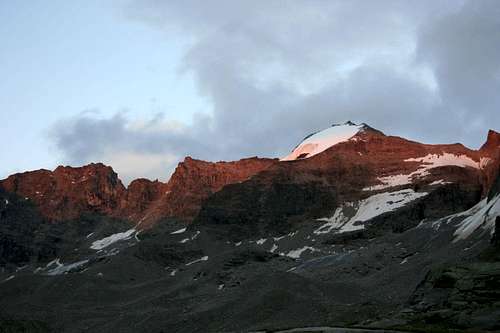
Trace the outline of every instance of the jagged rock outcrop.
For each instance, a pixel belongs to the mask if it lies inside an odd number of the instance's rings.
[[[266,159],[254,157],[232,162],[207,162],[187,157],[183,162],[179,163],[171,178],[164,188],[164,192],[161,197],[150,206],[145,212],[141,220],[141,225],[146,226],[150,225],[163,218],[171,217],[188,222],[192,220],[198,213],[202,203],[207,198],[227,185],[244,181],[273,165],[279,164],[277,159]]]
[[[132,221],[137,221],[141,219],[153,202],[155,202],[161,198],[167,190],[168,187],[166,183],[163,183],[157,180],[153,181],[147,179],[141,178],[132,181],[127,188],[126,193],[121,199],[121,208],[114,214]]]
[[[499,173],[500,167],[500,133],[490,130],[488,134],[487,140],[484,145],[480,148],[479,152],[487,162],[484,166],[484,171],[486,175],[488,189],[492,187]]]
[[[50,220],[56,221],[77,218],[83,211],[90,211],[110,215],[118,209],[122,198],[127,191],[112,168],[99,163],[93,163],[82,167],[67,167],[59,166],[52,172],[48,170],[41,170],[15,174],[0,182],[0,186],[6,191],[28,199],[34,202],[43,216]]]
[[[168,183],[139,179],[132,181],[126,189],[112,168],[99,163],[78,167],[58,167],[54,171],[40,170],[15,174],[0,182],[0,189],[32,201],[48,221],[58,221],[74,219],[86,212],[91,212],[126,219],[134,223],[140,223],[144,227],[150,226],[164,218],[174,218],[188,222],[197,214],[203,200],[226,185],[243,181],[274,164],[279,162],[275,159],[263,159],[255,157],[232,162],[205,162],[188,157],[179,164]]]

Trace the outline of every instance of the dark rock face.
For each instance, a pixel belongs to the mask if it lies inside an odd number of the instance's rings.
[[[88,234],[98,231],[103,234],[107,235],[130,226],[127,222],[91,212],[81,214],[77,219],[67,220],[61,223],[53,223],[39,213],[38,207],[32,201],[0,189],[0,267],[12,265],[21,266],[34,262],[40,262],[45,263],[54,259],[62,253],[71,253],[76,246],[84,241]]]
[[[7,193],[0,189],[0,266],[4,266],[9,263],[18,264],[28,262],[35,253],[33,244],[35,239],[37,229],[44,223],[44,219],[38,212],[33,203],[29,201],[12,194]]]
[[[496,246],[500,246],[500,216],[497,216],[495,222],[495,230],[492,239],[492,243]]]
[[[258,181],[249,180],[243,183],[229,185],[206,200],[192,228],[197,224],[212,225],[216,229],[223,230],[236,239],[244,238],[262,234],[289,232],[293,224],[293,219],[298,217],[317,218],[330,211],[337,203],[335,189],[319,182],[309,182],[304,184],[289,182],[273,182],[269,184],[264,184]]]
[[[495,196],[499,194],[500,194],[500,167],[497,172],[497,176],[495,180],[492,185],[491,189],[488,195],[488,200],[490,200]]]
[[[415,313],[412,317],[413,321],[425,324],[441,324],[446,323],[450,326],[461,327],[473,327],[477,329],[498,329],[500,325],[500,308],[498,307],[500,298],[500,263],[482,262],[472,263],[472,264],[436,269],[430,272],[411,298],[409,303]]]

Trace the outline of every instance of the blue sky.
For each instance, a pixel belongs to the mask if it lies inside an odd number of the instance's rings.
[[[347,120],[366,123],[386,133],[429,143],[461,142],[475,149],[484,142],[488,129],[500,130],[500,10],[497,0],[424,0],[416,2],[396,0],[367,1],[363,0],[238,0],[146,0],[0,1],[0,130],[3,135],[0,144],[0,179],[13,172],[43,168],[53,168],[59,164],[80,165],[99,161],[113,166],[125,183],[136,177],[167,179],[177,164],[186,156],[214,161],[256,156],[279,157],[285,155],[307,134]]]
[[[0,1],[0,33],[2,37],[0,57],[0,120],[2,135],[0,162],[0,178],[13,172],[44,167],[52,168],[62,161],[48,138],[50,125],[62,118],[77,115],[86,110],[92,110],[102,117],[106,117],[124,109],[132,117],[164,113],[170,118],[189,123],[191,113],[206,108],[196,91],[191,74],[181,73],[179,67],[188,38],[176,38],[137,22],[127,19],[123,9],[124,2],[87,0],[83,1],[43,0],[24,1]]]

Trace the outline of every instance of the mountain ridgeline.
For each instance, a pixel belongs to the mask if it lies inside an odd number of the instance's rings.
[[[167,183],[138,178],[125,187],[111,167],[99,163],[78,167],[61,166],[52,171],[40,170],[14,174],[0,182],[0,331],[81,332],[138,332],[217,332],[276,331],[304,327],[361,327],[368,329],[419,330],[500,330],[499,237],[500,217],[500,134],[490,130],[485,144],[476,151],[459,144],[429,145],[387,135],[367,125],[346,122],[309,135],[281,160],[254,157],[232,162],[207,162],[187,157],[177,167]]]

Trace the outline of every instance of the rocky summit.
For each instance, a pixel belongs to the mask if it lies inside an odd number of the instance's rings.
[[[40,170],[14,174],[0,181],[0,332],[392,332],[481,332],[500,330],[500,133],[490,130],[483,146],[476,151],[457,143],[432,145],[387,135],[365,124],[345,122],[307,136],[288,155],[274,159],[253,157],[232,162],[207,162],[187,157],[178,165],[168,183],[138,178],[125,187],[111,167],[99,163],[78,167],[61,166],[52,171]]]

